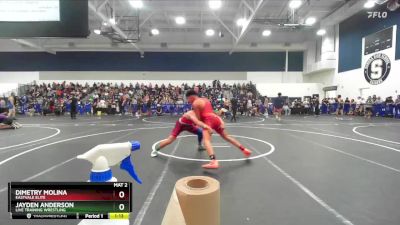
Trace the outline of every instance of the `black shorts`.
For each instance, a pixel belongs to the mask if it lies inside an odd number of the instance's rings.
[[[4,121],[0,122],[7,125],[11,125],[13,122],[13,120],[9,118],[6,118],[2,120]]]

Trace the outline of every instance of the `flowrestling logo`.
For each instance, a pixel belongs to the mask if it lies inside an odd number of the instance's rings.
[[[368,16],[368,19],[373,19],[377,18],[382,19],[386,19],[388,17],[388,13],[386,11],[382,12],[374,11],[376,12],[367,12]]]
[[[378,53],[369,58],[365,65],[364,70],[364,74],[366,81],[372,85],[376,85],[380,84],[385,81],[390,73],[391,67],[391,62],[389,58],[386,54],[380,53]]]

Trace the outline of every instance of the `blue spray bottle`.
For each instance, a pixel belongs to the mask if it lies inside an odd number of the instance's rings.
[[[117,180],[113,175],[110,166],[116,165],[120,162],[120,169],[127,171],[130,175],[137,183],[141,184],[142,182],[135,172],[134,167],[131,161],[131,152],[135,151],[140,149],[140,143],[137,141],[130,141],[130,142],[107,144],[98,145],[93,148],[85,153],[76,157],[79,159],[84,159],[91,162],[93,166],[92,167],[90,175],[90,182],[116,182]]]

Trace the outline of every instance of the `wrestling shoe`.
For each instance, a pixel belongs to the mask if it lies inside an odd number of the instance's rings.
[[[158,151],[157,150],[153,150],[151,153],[151,157],[153,157],[153,158],[158,156]]]
[[[200,145],[198,147],[198,151],[203,151],[207,149],[203,146],[201,145]]]
[[[245,157],[249,158],[247,157],[251,157],[250,156],[252,153],[253,152],[248,149],[246,147],[243,151],[242,149],[242,153],[246,156]]]
[[[218,169],[219,167],[219,162],[216,160],[212,160],[207,164],[202,165],[203,168],[206,169]]]

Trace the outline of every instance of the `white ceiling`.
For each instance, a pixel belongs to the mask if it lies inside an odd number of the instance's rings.
[[[89,0],[89,16],[91,35],[86,39],[43,39],[39,40],[25,39],[30,43],[34,44],[29,47],[20,43],[9,40],[0,40],[0,51],[25,51],[43,49],[51,51],[93,51],[97,50],[110,51],[216,51],[264,51],[286,49],[304,49],[305,41],[315,38],[315,32],[319,27],[319,22],[348,2],[358,0],[303,0],[302,6],[295,11],[293,20],[291,11],[288,6],[290,0],[223,0],[223,5],[219,10],[213,11],[208,7],[208,0],[143,0],[144,6],[138,11],[132,7],[127,0]],[[140,39],[135,43],[113,44],[109,38],[94,34],[92,30],[101,28],[102,20],[111,16],[110,7],[114,10],[116,17],[134,18],[138,15],[137,27],[139,27]],[[290,29],[277,25],[281,23],[303,23],[308,16],[317,17],[317,23],[311,27],[301,27],[294,29]],[[236,19],[243,16],[253,18],[247,28],[242,30],[236,24]],[[173,19],[177,16],[184,16],[186,20],[186,25],[177,25]],[[212,37],[207,37],[204,32],[208,29],[214,29],[217,33]],[[161,33],[157,36],[151,36],[149,31],[153,28],[157,28]],[[266,29],[272,30],[272,34],[268,37],[264,37],[260,34]],[[124,18],[116,26],[124,30],[122,24]],[[222,38],[217,35],[220,30],[224,34]],[[166,43],[168,47],[161,47],[161,43]],[[130,20],[131,25],[136,23]],[[210,46],[205,46],[206,42]]]

